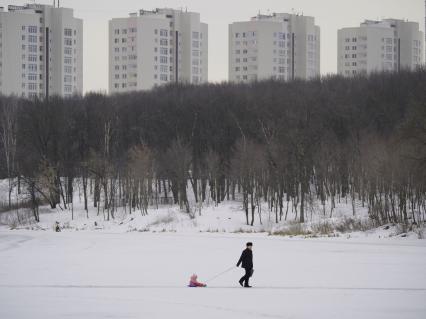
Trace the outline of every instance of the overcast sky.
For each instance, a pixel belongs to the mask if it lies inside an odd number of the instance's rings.
[[[337,69],[336,53],[337,30],[343,27],[356,26],[365,19],[397,18],[419,22],[421,30],[424,31],[424,19],[425,13],[424,0],[255,0],[112,0],[61,0],[61,6],[74,8],[75,16],[84,20],[84,91],[106,91],[108,86],[108,20],[114,17],[125,17],[130,12],[134,12],[141,8],[150,10],[159,7],[182,8],[201,13],[201,20],[209,25],[209,81],[215,82],[227,80],[228,24],[234,21],[245,21],[259,12],[263,13],[284,12],[290,13],[294,11],[315,17],[316,24],[321,28],[321,74],[335,73]],[[0,0],[1,7],[10,4],[21,5],[32,0]],[[52,4],[53,0],[40,0],[36,3]]]

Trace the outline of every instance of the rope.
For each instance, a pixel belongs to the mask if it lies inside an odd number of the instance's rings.
[[[206,283],[211,281],[219,277],[235,268],[235,266],[233,266],[219,273],[205,281]]]

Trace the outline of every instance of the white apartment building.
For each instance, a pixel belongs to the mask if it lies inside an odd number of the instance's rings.
[[[376,71],[397,71],[401,69],[408,69],[413,70],[421,66],[424,60],[423,45],[423,34],[419,29],[419,23],[393,19],[387,19],[380,21],[373,21],[367,20],[358,27],[349,28],[345,28],[338,30],[338,74],[346,76],[352,76],[358,74],[367,74]]]
[[[229,25],[229,80],[233,82],[245,82],[272,78],[281,80],[304,79],[309,79],[320,75],[320,28],[316,25],[313,17],[294,14],[280,13],[274,13],[270,15],[257,15],[249,21],[235,22]]]
[[[52,95],[69,96],[82,93],[83,83],[83,25],[82,20],[74,18],[72,9],[58,7],[49,5],[29,4],[22,6],[8,5],[8,11],[0,7],[0,93],[6,95],[11,94],[28,98],[39,97],[43,98]]]
[[[136,90],[149,90],[155,86],[173,82],[202,83],[208,81],[208,28],[207,24],[200,22],[200,13],[165,8],[152,11],[141,10],[137,13],[131,13],[127,18],[116,18],[109,21],[109,93],[126,92]]]

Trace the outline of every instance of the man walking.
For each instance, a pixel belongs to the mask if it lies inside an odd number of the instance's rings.
[[[243,268],[245,269],[245,274],[239,281],[239,283],[242,287],[244,282],[244,287],[250,288],[249,282],[249,278],[252,276],[253,272],[253,257],[252,248],[253,244],[249,241],[246,245],[246,249],[242,252],[240,259],[238,261],[237,266],[238,268],[241,263]]]

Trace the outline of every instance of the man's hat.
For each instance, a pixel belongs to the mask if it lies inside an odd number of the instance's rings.
[[[253,243],[252,242],[248,242],[247,241],[246,246],[253,246]]]

